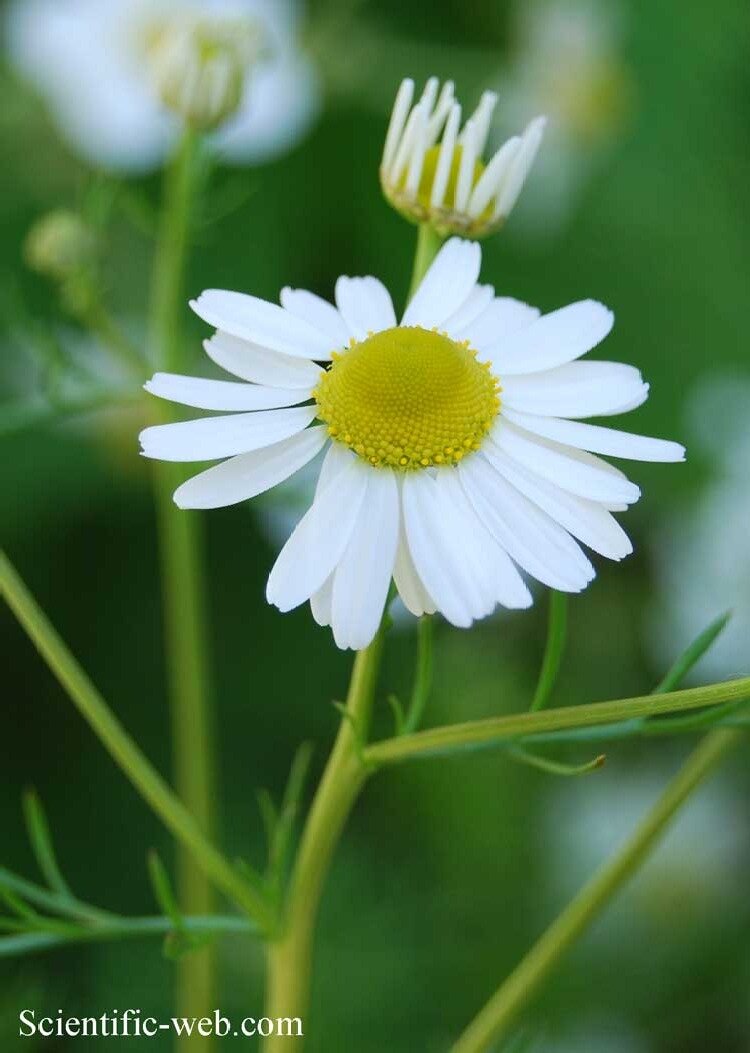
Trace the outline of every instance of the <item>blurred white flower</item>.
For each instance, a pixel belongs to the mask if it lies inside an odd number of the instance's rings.
[[[298,9],[293,0],[15,0],[6,18],[8,44],[13,62],[44,97],[65,139],[91,163],[116,170],[145,171],[163,162],[179,133],[181,116],[203,127],[222,126],[213,138],[222,156],[237,163],[262,161],[289,149],[309,126],[319,106],[319,87],[314,67],[297,45]]]
[[[431,77],[413,108],[414,81],[406,78],[398,90],[386,138],[380,170],[382,190],[395,209],[414,222],[430,222],[440,234],[454,233],[470,237],[484,236],[500,228],[516,203],[540,146],[545,123],[543,116],[532,120],[523,133],[506,140],[486,164],[482,160],[497,99],[496,92],[485,91],[476,109],[461,128],[461,105],[455,100],[453,82],[447,81],[440,91],[438,78]]]
[[[516,35],[516,53],[502,88],[505,110],[522,123],[541,111],[549,116],[544,151],[530,196],[534,207],[525,210],[525,221],[543,231],[565,219],[601,158],[621,134],[632,106],[633,86],[630,73],[622,57],[622,23],[619,5],[611,0],[544,0],[540,3],[519,5]]]
[[[622,951],[622,939],[649,940],[658,932],[684,933],[686,913],[695,921],[731,908],[732,897],[742,896],[748,850],[747,827],[743,803],[734,793],[730,783],[716,778],[689,801],[597,930],[605,947]],[[669,775],[652,769],[645,771],[606,771],[594,777],[568,782],[545,806],[545,857],[552,901],[558,905],[576,892],[602,863],[625,842],[664,789]]]
[[[687,406],[688,428],[712,466],[711,481],[698,499],[669,518],[656,538],[654,568],[657,578],[659,597],[651,616],[648,635],[661,666],[668,662],[723,611],[732,610],[731,621],[695,669],[694,676],[704,681],[747,674],[750,633],[750,492],[750,380],[744,377],[703,378]]]

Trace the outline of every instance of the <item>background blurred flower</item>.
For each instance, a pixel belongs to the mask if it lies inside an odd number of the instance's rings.
[[[693,672],[694,679],[734,677],[747,668],[750,634],[750,497],[748,482],[750,471],[750,384],[745,376],[727,376],[702,379],[687,407],[688,429],[711,466],[711,479],[697,500],[691,500],[689,507],[669,516],[656,539],[654,564],[659,590],[658,599],[651,613],[649,638],[660,660],[673,653],[678,642],[692,637],[726,609],[733,611],[730,623]]]
[[[525,122],[541,111],[549,117],[544,152],[530,207],[525,210],[525,223],[549,232],[550,224],[559,225],[577,204],[582,188],[599,165],[604,155],[625,129],[633,101],[633,82],[622,55],[622,20],[620,6],[608,0],[545,0],[534,4],[519,4],[517,9],[515,54],[511,55],[508,75],[502,86],[504,105],[517,121]]]
[[[289,148],[307,128],[317,112],[319,96],[315,70],[298,45],[298,8],[290,0],[16,0],[8,14],[8,40],[12,61],[45,98],[64,137],[93,164],[128,171],[145,170],[162,162],[179,131],[179,120],[168,111],[188,107],[209,126],[231,111],[232,117],[216,136],[216,146],[232,162],[259,162]],[[200,22],[214,46],[203,54],[204,68],[196,62],[194,28]],[[216,48],[229,48],[229,62],[216,62]],[[236,64],[242,60],[254,67],[242,79]],[[242,38],[253,39],[252,55],[237,45]],[[186,64],[181,76],[173,64],[181,58]],[[262,41],[262,55],[254,45]]]

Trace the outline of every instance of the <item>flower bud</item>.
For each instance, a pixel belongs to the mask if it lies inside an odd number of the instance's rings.
[[[60,281],[67,280],[89,269],[95,260],[96,240],[92,230],[77,213],[69,210],[55,210],[41,217],[30,229],[24,242],[24,257],[27,264],[34,271]]]
[[[419,101],[412,107],[414,84],[409,78],[400,85],[386,139],[380,171],[381,186],[386,197],[396,210],[413,222],[431,224],[441,235],[456,234],[466,237],[483,237],[499,229],[513,208],[534,160],[541,141],[545,120],[541,116],[532,121],[522,134],[506,141],[486,164],[482,160],[497,97],[492,91],[484,93],[477,108],[461,129],[461,107],[454,97],[452,82],[446,82],[438,95],[438,78],[430,78]]]
[[[150,43],[148,50],[151,66],[151,76],[158,95],[166,107],[180,116],[187,124],[200,131],[209,131],[215,129],[233,115],[241,103],[248,73],[263,51],[260,28],[252,19],[193,16],[173,19],[162,24]]]

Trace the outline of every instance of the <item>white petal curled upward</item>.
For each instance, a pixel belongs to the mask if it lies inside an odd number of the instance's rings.
[[[519,428],[506,419],[502,417],[491,433],[491,441],[488,445],[487,456],[491,458],[493,444],[531,471],[568,491],[586,499],[600,502],[631,503],[638,501],[640,490],[620,472],[599,459],[570,447],[541,438]]]
[[[505,417],[529,431],[548,439],[594,453],[641,461],[664,462],[680,462],[685,460],[685,448],[677,442],[633,434],[605,427],[552,417],[541,417],[506,409]]]
[[[510,485],[482,455],[468,457],[458,468],[460,480],[480,519],[500,545],[524,570],[548,586],[564,591],[576,592],[582,590],[594,576],[594,569],[572,537],[561,527]]]
[[[248,294],[219,290],[206,290],[189,305],[205,322],[234,336],[295,357],[328,361],[331,357],[331,348],[328,338],[307,322],[278,305]]]
[[[290,313],[308,323],[323,334],[333,349],[340,349],[346,346],[349,336],[345,323],[336,307],[323,298],[307,290],[284,287],[280,295],[281,304]]]
[[[232,336],[218,330],[214,336],[204,342],[204,348],[207,354],[220,368],[246,381],[276,387],[313,389],[317,383],[323,371],[316,363],[280,353]]]
[[[399,496],[395,475],[389,468],[367,472],[367,488],[357,521],[344,554],[334,573],[331,615],[331,624],[338,647],[360,650],[371,642],[380,624],[392,575],[399,532]]]
[[[146,428],[140,435],[143,454],[147,457],[177,462],[203,461],[223,458],[269,446],[303,430],[315,417],[316,407],[294,408],[232,414]]]
[[[601,504],[575,496],[528,470],[500,450],[492,450],[491,463],[512,485],[580,541],[601,555],[618,561],[632,552],[632,544],[621,526]]]
[[[626,412],[642,404],[648,396],[649,385],[643,382],[640,372],[634,367],[619,363],[597,362],[574,362],[543,372],[520,376],[502,376],[503,403],[513,409],[542,416],[555,416],[577,418],[612,415]]]
[[[500,357],[496,350],[503,347],[506,339],[516,332],[530,326],[539,316],[538,309],[520,301],[507,297],[496,297],[471,323],[463,327],[457,334],[458,339],[469,341],[471,347],[479,351],[482,357],[490,357],[496,364]]]
[[[428,472],[414,472],[406,475],[403,482],[403,505],[406,535],[416,571],[438,609],[448,621],[459,627],[468,627],[474,619],[486,613],[486,600],[478,591],[471,575],[467,573],[462,544],[471,524],[465,524],[442,494],[439,486]]]
[[[180,404],[200,409],[226,411],[245,411],[269,409],[291,406],[305,401],[310,397],[310,393],[301,388],[290,389],[267,387],[254,384],[220,381],[166,373],[156,373],[151,380],[144,384],[145,390],[158,397]]]
[[[451,506],[458,511],[469,529],[462,543],[464,555],[476,578],[478,588],[482,590],[488,601],[486,613],[490,613],[498,602],[510,609],[528,608],[532,603],[532,596],[513,562],[485,526],[468,497],[457,472],[449,470],[438,475],[438,484],[445,489]]]
[[[511,164],[521,144],[521,136],[515,136],[505,142],[498,150],[485,169],[473,190],[469,202],[468,213],[473,218],[479,218],[487,207],[507,176]]]
[[[407,78],[402,81],[397,93],[386,137],[383,155],[381,164],[384,169],[388,169],[393,160],[401,138],[410,108],[414,92],[414,80]]]
[[[216,508],[229,506],[256,496],[279,484],[299,470],[321,451],[327,440],[327,428],[321,426],[307,429],[289,438],[265,448],[235,456],[193,477],[175,491],[174,501],[181,508]]]
[[[393,573],[393,577],[396,588],[401,599],[408,611],[417,617],[427,614],[435,614],[436,608],[421,580],[418,575],[411,556],[405,531],[402,513],[401,518],[399,543],[397,549]]]
[[[543,117],[536,117],[527,127],[523,134],[521,143],[513,157],[496,199],[495,208],[495,218],[507,217],[516,203],[539,148],[547,120]]]
[[[529,374],[551,369],[573,361],[586,353],[601,342],[611,330],[614,319],[612,312],[596,301],[588,300],[572,304],[545,315],[526,328],[516,332],[511,339],[504,340],[497,350],[497,359],[506,374]]]
[[[344,554],[357,521],[367,487],[368,468],[352,453],[345,465],[315,497],[312,505],[295,529],[279,555],[269,577],[266,593],[269,602],[285,612],[299,606],[321,588]]]
[[[335,289],[336,303],[350,333],[357,340],[364,340],[370,332],[374,333],[396,326],[396,318],[390,294],[382,283],[374,277],[349,277],[343,276],[338,278]]]
[[[404,313],[402,325],[407,326],[415,325],[430,328],[441,325],[448,317],[459,309],[470,295],[477,281],[481,264],[481,249],[477,243],[452,237],[440,251],[427,272]]]

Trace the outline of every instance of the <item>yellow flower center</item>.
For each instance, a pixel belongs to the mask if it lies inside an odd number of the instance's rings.
[[[388,466],[406,470],[458,463],[468,452],[479,448],[500,407],[500,384],[490,371],[489,363],[477,362],[477,353],[466,342],[460,343],[439,332],[418,327],[396,327],[369,336],[362,342],[352,341],[348,350],[333,356],[333,362],[312,394],[318,405],[318,417],[327,424],[329,434],[374,466]]]
[[[429,210],[432,190],[437,170],[437,165],[441,147],[437,145],[430,148],[425,154],[419,186],[417,192],[417,199],[424,208]],[[462,147],[459,143],[454,149],[451,162],[443,205],[443,209],[449,211],[453,209],[454,205],[462,154]],[[484,171],[484,164],[478,158],[475,162],[472,175],[471,186],[475,186]]]

